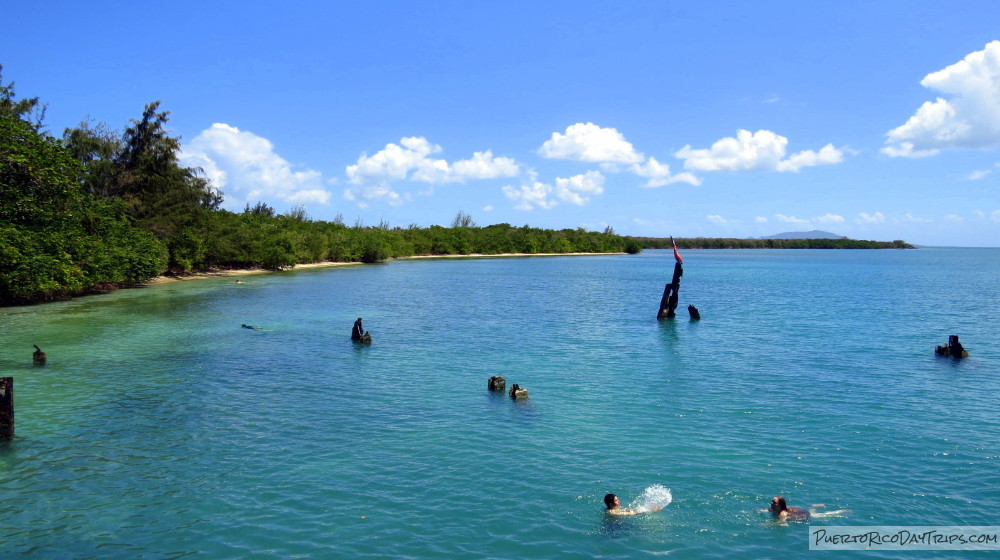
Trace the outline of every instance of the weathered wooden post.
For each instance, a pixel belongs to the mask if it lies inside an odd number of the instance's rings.
[[[36,366],[45,366],[47,363],[47,356],[37,345],[33,345],[36,350],[33,354],[33,364]]]
[[[517,384],[514,384],[509,391],[509,395],[511,399],[517,400],[524,399],[528,398],[528,391],[524,388]]]
[[[14,437],[14,412],[13,389],[13,377],[4,377],[0,379],[0,441],[11,441]]]
[[[937,355],[949,356],[953,358],[960,359],[969,357],[968,351],[964,349],[963,345],[959,341],[959,337],[956,335],[949,335],[948,345],[942,345],[936,346],[935,351]]]
[[[678,295],[680,283],[680,279],[683,274],[683,261],[677,249],[676,244],[671,236],[674,256],[676,261],[672,278],[671,283],[666,285],[664,291],[657,316],[658,320],[674,317],[678,301]]]

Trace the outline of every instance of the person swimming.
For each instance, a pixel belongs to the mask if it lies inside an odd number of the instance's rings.
[[[810,516],[810,512],[800,508],[788,506],[784,497],[780,496],[776,496],[772,500],[770,504],[769,510],[774,517],[781,521],[794,520],[801,521],[808,520]]]
[[[628,516],[659,511],[664,508],[662,506],[655,506],[651,508],[630,508],[622,507],[619,499],[614,493],[609,493],[604,498],[604,502],[607,508],[606,513],[611,515]]]

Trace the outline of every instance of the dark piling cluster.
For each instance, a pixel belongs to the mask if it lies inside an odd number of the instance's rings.
[[[947,345],[939,345],[935,347],[935,355],[953,357],[951,358],[960,359],[969,357],[969,352],[960,344],[958,335],[950,335]]]
[[[488,379],[488,391],[503,393],[506,388],[506,380],[501,376],[493,376]],[[511,399],[517,400],[526,399],[528,398],[528,390],[517,384],[514,384],[511,388],[508,393]]]
[[[359,317],[355,322],[352,329],[351,340],[356,343],[370,345],[372,342],[372,338],[369,332],[364,331],[362,322],[362,318]]]

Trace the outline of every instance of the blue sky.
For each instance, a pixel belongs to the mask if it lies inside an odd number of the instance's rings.
[[[282,212],[301,204],[313,219],[405,226],[449,225],[459,211],[471,215],[476,223],[601,230],[610,225],[621,235],[756,237],[787,231],[826,230],[858,239],[902,240],[929,245],[1000,246],[1000,2],[588,2],[243,2],[19,2],[5,7],[0,26],[0,64],[21,97],[37,96],[49,104],[46,123],[54,136],[88,118],[122,129],[154,99],[171,113],[170,130],[183,140],[185,163],[200,166],[225,194],[224,207],[237,211],[261,199]]]

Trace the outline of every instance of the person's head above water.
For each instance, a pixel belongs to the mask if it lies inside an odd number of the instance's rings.
[[[612,493],[608,493],[604,498],[604,503],[608,509],[614,509],[620,507],[620,501],[618,497]]]
[[[770,504],[770,509],[773,513],[778,514],[788,509],[786,501],[784,497],[780,496],[775,496],[772,500]]]
[[[775,496],[771,501],[769,509],[772,515],[781,520],[785,520],[789,519],[802,521],[810,518],[810,512],[801,508],[788,506],[784,497],[780,496]]]

